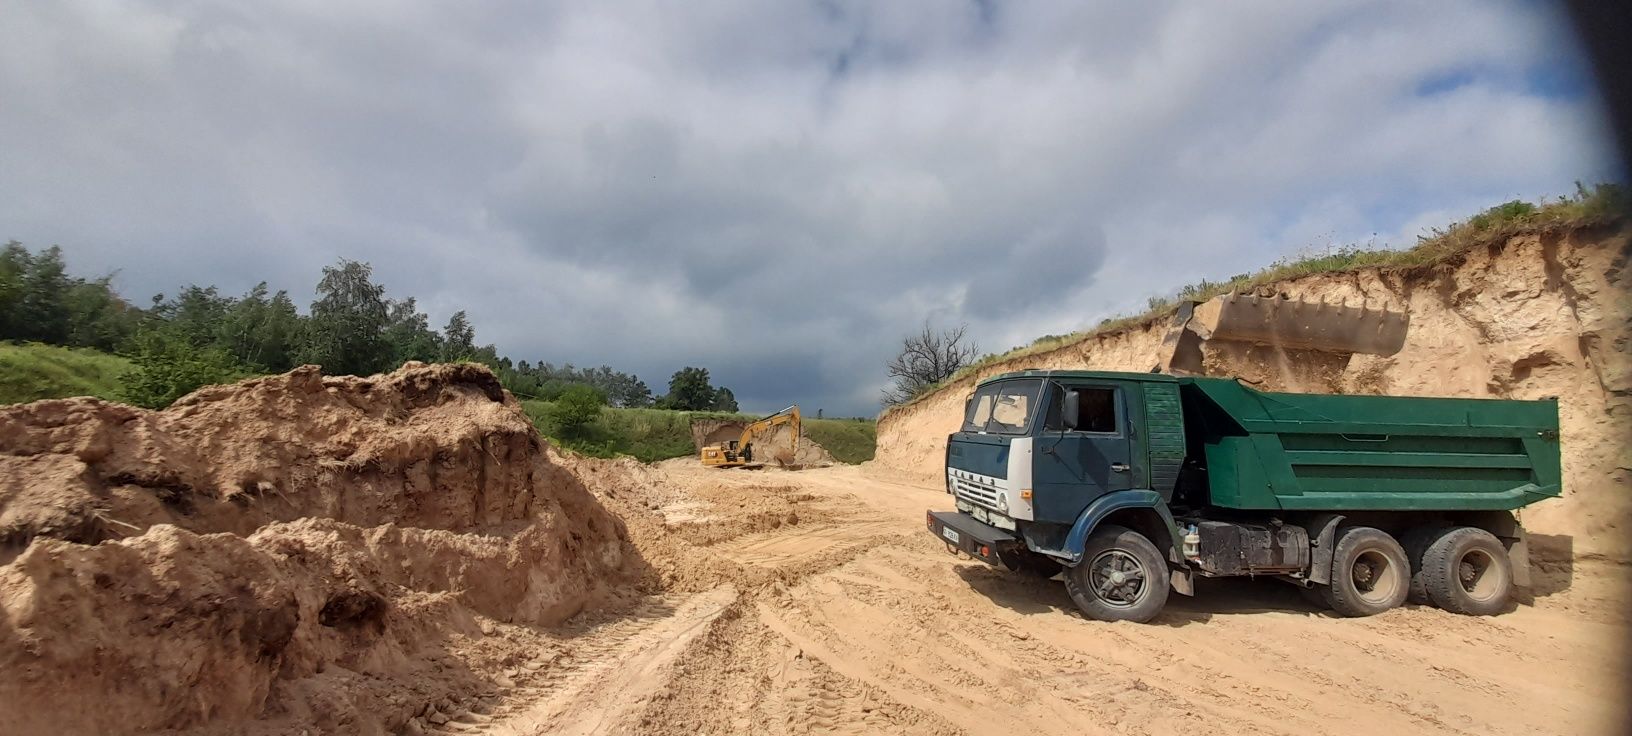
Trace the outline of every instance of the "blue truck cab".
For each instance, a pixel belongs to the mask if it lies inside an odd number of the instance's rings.
[[[963,425],[947,438],[945,467],[947,492],[954,497],[957,511],[929,512],[925,519],[930,531],[954,548],[992,564],[1047,576],[1081,563],[1088,534],[1107,524],[1141,533],[1168,564],[1152,570],[1135,569],[1136,559],[1105,559],[1113,580],[1121,573],[1123,590],[1165,597],[1171,582],[1182,592],[1190,592],[1189,575],[1179,564],[1182,538],[1167,506],[1185,456],[1177,380],[1169,375],[1093,371],[1023,371],[982,382],[966,402]]]

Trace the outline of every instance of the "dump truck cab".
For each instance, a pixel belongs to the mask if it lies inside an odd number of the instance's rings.
[[[961,515],[1007,533],[1009,538],[974,548],[975,556],[1014,568],[1041,561],[1030,557],[1038,554],[1069,565],[1078,562],[1080,540],[1072,540],[1073,531],[1084,534],[1108,518],[1148,533],[1154,543],[1174,550],[1177,529],[1167,508],[1185,453],[1177,380],[1169,375],[1095,371],[1027,371],[1009,374],[981,383],[966,401],[963,425],[947,439],[945,483]],[[990,535],[971,528],[970,540]]]
[[[1505,603],[1512,584],[1528,584],[1524,535],[1513,510],[1561,494],[1557,402],[1273,393],[1225,378],[1073,370],[1015,372],[984,379],[967,398],[962,425],[946,439],[945,483],[956,510],[926,512],[927,529],[952,548],[994,565],[1048,576],[1063,571],[1069,594],[1088,617],[1108,620],[1147,620],[1160,610],[1170,590],[1190,595],[1195,577],[1266,576],[1288,581],[1311,593],[1310,598],[1344,615],[1370,615],[1401,604],[1410,596],[1461,613],[1496,613]]]

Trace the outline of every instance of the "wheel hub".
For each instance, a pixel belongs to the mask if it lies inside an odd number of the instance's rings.
[[[1145,588],[1146,573],[1144,568],[1137,558],[1122,550],[1113,549],[1099,554],[1089,563],[1090,579],[1094,594],[1107,604],[1118,607],[1127,607],[1136,604],[1142,596]]]

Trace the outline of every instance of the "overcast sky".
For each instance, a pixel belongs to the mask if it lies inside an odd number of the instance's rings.
[[[705,366],[753,412],[794,403],[832,415],[874,414],[887,358],[917,325],[967,323],[982,349],[994,352],[1086,326],[1203,277],[1218,279],[1335,242],[1411,245],[1418,233],[1509,198],[1555,195],[1613,175],[1590,75],[1562,20],[1547,3],[1141,2],[695,2],[485,3],[265,0],[246,3],[0,0],[0,238],[63,246],[76,274],[119,273],[115,284],[133,302],[193,282],[240,294],[261,279],[307,303],[322,266],[341,256],[370,262],[391,296],[417,296],[435,325],[465,308],[484,342],[517,359],[609,365],[638,374],[659,391],[681,365]]]

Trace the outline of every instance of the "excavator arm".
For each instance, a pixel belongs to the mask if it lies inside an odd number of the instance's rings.
[[[801,418],[798,406],[794,405],[748,425],[743,430],[738,442],[738,446],[745,458],[751,460],[752,456],[752,441],[755,435],[767,432],[777,426],[785,424],[792,424],[792,452],[797,455],[799,440],[801,433]]]

